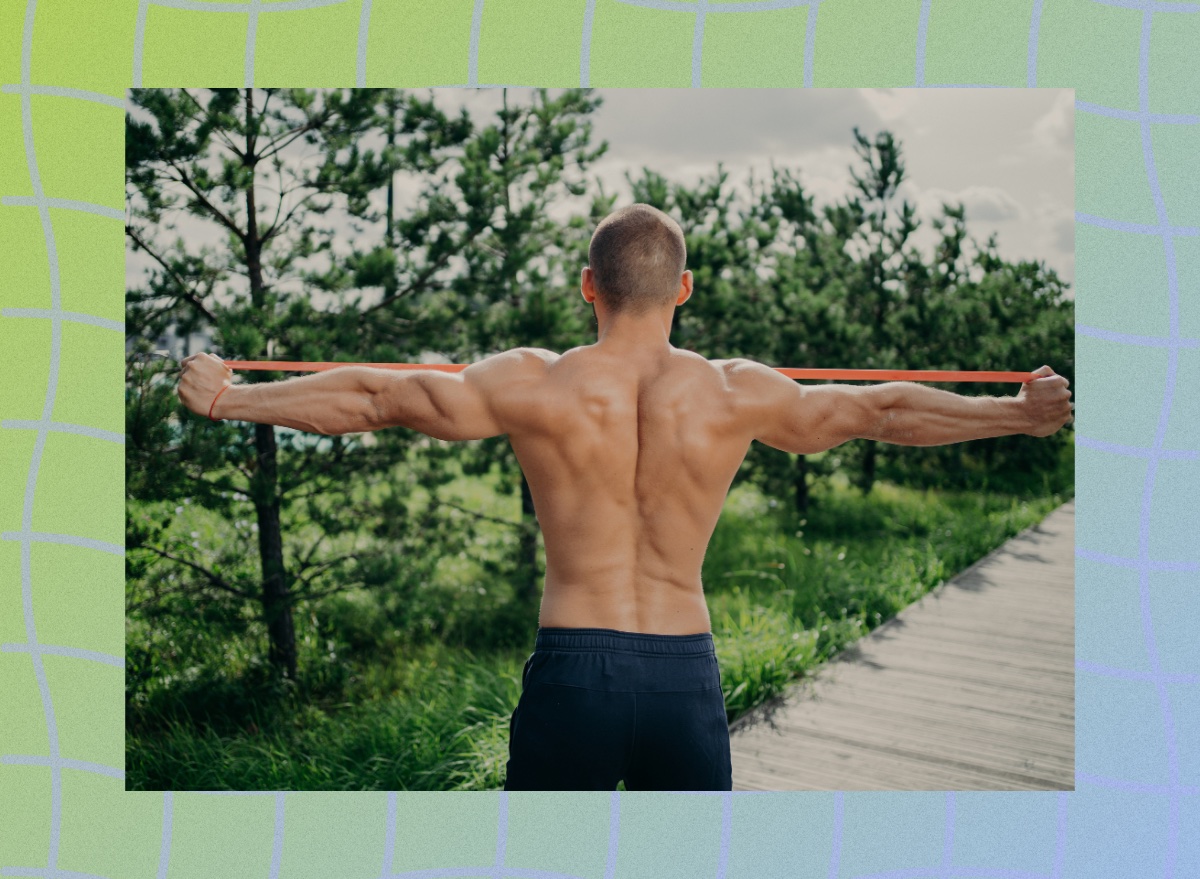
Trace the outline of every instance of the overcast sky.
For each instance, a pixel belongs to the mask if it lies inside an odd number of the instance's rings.
[[[609,142],[608,154],[592,169],[610,191],[629,192],[623,177],[647,165],[672,179],[690,181],[712,174],[720,161],[738,182],[751,170],[766,174],[771,164],[793,168],[820,206],[850,191],[849,167],[858,161],[852,146],[854,125],[869,137],[886,128],[899,138],[906,162],[907,178],[899,194],[918,206],[918,216],[926,221],[939,213],[942,201],[964,202],[969,233],[981,241],[995,231],[1003,258],[1042,260],[1070,284],[1074,277],[1074,115],[1072,90],[1047,89],[707,90],[630,90],[597,90],[604,102],[594,116],[594,138]],[[447,109],[465,104],[481,126],[500,103],[500,90],[438,89],[437,100]],[[215,227],[184,218],[178,228],[194,244],[221,237]],[[129,260],[126,278],[134,285],[147,264],[140,255]],[[917,246],[928,247],[937,236],[927,225],[913,237]],[[510,89],[509,102],[528,100],[525,90]],[[406,195],[402,185],[396,196],[402,211]]]
[[[801,179],[820,205],[848,193],[852,183],[847,168],[858,161],[852,148],[854,125],[868,136],[889,129],[902,144],[908,175],[900,194],[916,205],[925,220],[939,213],[942,201],[964,202],[969,232],[982,241],[995,231],[1004,258],[1042,260],[1070,283],[1074,276],[1074,92],[1064,89],[691,90],[597,90],[605,101],[595,116],[595,136],[609,142],[609,151],[595,169],[608,188],[629,189],[622,185],[625,172],[648,166],[674,179],[692,180],[712,173],[719,160],[739,180],[750,170],[766,171],[772,163],[799,169]],[[486,111],[500,103],[497,92],[444,90],[438,94],[451,104],[465,103],[473,110]],[[927,244],[935,235],[928,229],[916,244]]]

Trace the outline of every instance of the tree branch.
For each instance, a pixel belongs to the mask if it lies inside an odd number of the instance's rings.
[[[133,226],[127,224],[126,232],[140,248],[162,267],[181,289],[183,298],[187,301],[211,322],[215,324],[216,319],[212,312],[207,308],[181,275],[174,269],[168,265],[164,259],[152,249],[148,245]]]
[[[328,114],[324,114],[297,128],[283,134],[268,143],[265,151],[257,156],[260,161],[268,159],[284,149],[305,133],[314,130],[326,121]]]
[[[307,574],[296,576],[295,581],[306,586],[320,573],[347,560],[378,556],[383,553],[362,554],[356,551],[331,558],[317,564],[306,566]],[[306,592],[302,590],[297,590],[292,593],[298,597],[310,597],[318,593],[314,591]],[[347,587],[335,587],[327,590],[322,590],[320,594],[329,594]]]
[[[247,236],[226,214],[210,202],[206,195],[194,184],[187,172],[172,160],[168,160],[168,164],[177,172],[176,182],[182,183],[199,201],[219,223],[228,229],[245,245]]]
[[[251,501],[252,499],[249,493],[240,489],[230,486],[222,486],[203,476],[203,471],[200,473],[186,473],[186,475],[194,481],[202,484],[214,491],[227,491],[245,501]],[[165,450],[169,452],[173,450]]]
[[[271,226],[262,234],[261,241],[264,244],[281,232],[298,210],[302,207],[307,207],[312,194],[304,197],[292,207],[284,217],[282,221],[278,220],[279,210],[277,210]],[[279,198],[279,205],[281,208],[283,200],[282,193]]]
[[[526,522],[516,522],[495,517],[465,508],[453,502],[434,497],[433,502],[439,505],[446,506],[477,519],[503,525],[514,528],[518,530],[532,530],[533,526]]]
[[[300,560],[298,566],[299,571],[309,570],[312,557],[320,546],[324,541],[327,535],[322,533]]]
[[[257,596],[246,592],[233,586],[214,572],[198,564],[174,555],[157,547],[146,545],[139,547],[155,554],[163,558],[185,566],[202,575],[215,588],[248,600],[256,600]]]
[[[181,88],[180,92],[192,102],[198,110],[202,112],[207,120],[213,123],[213,129],[226,145],[228,149],[245,162],[245,156],[236,146],[233,141],[229,138],[227,133],[214,122],[208,109],[199,103],[193,95],[185,88]]]
[[[391,295],[384,298],[378,303],[363,310],[361,314],[366,315],[374,312],[396,300],[409,295],[422,286],[439,270],[445,266],[451,256],[458,253],[482,233],[483,229],[481,228],[469,233],[457,247],[448,250],[437,260],[425,268],[407,285],[402,289]]]

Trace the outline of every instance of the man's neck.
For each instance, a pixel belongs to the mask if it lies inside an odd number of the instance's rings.
[[[638,357],[649,355],[660,355],[671,350],[670,333],[672,311],[654,312],[637,315],[603,315],[598,313],[598,348],[625,356]]]

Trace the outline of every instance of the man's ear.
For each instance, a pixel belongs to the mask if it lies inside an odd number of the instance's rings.
[[[590,304],[595,302],[596,296],[595,283],[594,274],[590,268],[586,266],[582,269],[581,280],[581,293],[585,301]]]
[[[679,291],[675,304],[677,307],[682,305],[691,297],[693,290],[693,276],[691,270],[687,270],[682,273]]]

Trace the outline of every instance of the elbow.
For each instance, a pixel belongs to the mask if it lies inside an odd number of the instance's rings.
[[[865,427],[855,438],[866,439],[896,444],[913,444],[912,426],[906,427],[903,417],[903,383],[886,383],[869,388],[863,395],[862,400],[864,408],[860,422]]]
[[[324,436],[335,436],[344,434],[350,432],[346,427],[339,419],[327,417],[312,419],[305,429],[309,432]]]
[[[376,431],[396,422],[388,420],[385,387],[377,382],[366,385],[362,394],[355,397],[343,415],[343,422],[338,427],[338,434]]]
[[[930,444],[913,428],[910,420],[901,417],[902,413],[895,408],[886,408],[877,414],[869,430],[859,438],[899,445],[917,446]]]
[[[314,432],[327,436],[336,436],[373,431],[385,426],[382,410],[378,404],[377,396],[369,394],[349,406],[341,407],[314,419],[312,428]]]
[[[855,439],[865,439],[877,441],[890,441],[893,427],[894,414],[885,409],[877,412],[870,412],[864,423],[864,429],[855,435]]]

